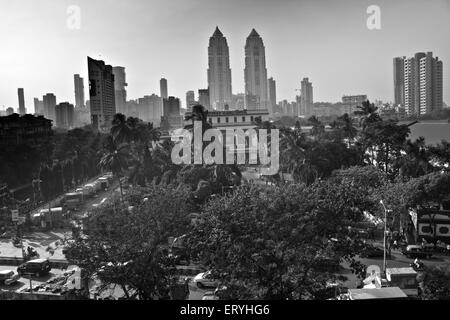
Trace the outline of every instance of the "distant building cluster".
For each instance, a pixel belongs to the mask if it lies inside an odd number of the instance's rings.
[[[87,57],[89,92],[88,100],[85,99],[84,80],[79,74],[74,74],[74,93],[75,103],[58,102],[54,93],[46,93],[41,99],[34,98],[35,115],[40,115],[50,120],[55,128],[66,129],[88,125],[99,131],[109,131],[113,117],[118,112],[130,117],[134,117],[169,130],[183,125],[182,115],[191,112],[194,105],[200,104],[210,111],[240,111],[260,110],[267,113],[271,119],[276,119],[284,116],[308,118],[312,116],[323,117],[336,117],[346,113],[352,115],[363,102],[367,100],[367,95],[344,95],[341,102],[334,103],[324,102],[314,102],[312,83],[307,76],[301,80],[294,100],[289,101],[285,99],[277,102],[276,80],[272,77],[268,78],[264,43],[257,31],[252,29],[245,43],[244,92],[233,94],[232,89],[229,46],[226,38],[217,26],[209,40],[208,53],[207,87],[186,92],[184,109],[179,98],[169,95],[167,78],[160,78],[160,95],[154,94],[128,100],[126,74],[125,67],[108,65],[103,61]],[[394,103],[377,103],[380,113],[387,117],[398,117],[429,114],[447,107],[443,101],[443,62],[431,52],[420,52],[411,57],[397,57],[393,58]],[[0,115],[26,114],[24,88],[18,88],[18,107],[16,112],[11,106],[4,111],[0,111]]]

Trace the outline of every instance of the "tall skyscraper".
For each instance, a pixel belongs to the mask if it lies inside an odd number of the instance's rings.
[[[198,103],[197,102],[195,99],[195,95],[194,91],[187,91],[186,94],[186,108],[189,112],[191,110],[192,106],[193,106]]]
[[[75,100],[75,107],[78,108],[85,108],[85,104],[84,87],[84,80],[79,74],[75,74],[74,77]]]
[[[419,115],[429,113],[443,108],[443,64],[438,57],[433,58],[432,52],[423,53],[419,52],[412,57],[404,60],[404,102],[405,110],[408,115]]]
[[[397,57],[393,59],[394,81],[394,102],[396,106],[400,105],[404,105],[404,71],[405,61],[406,57]]]
[[[207,69],[208,86],[210,98],[210,104],[213,109],[218,110],[224,110],[225,105],[231,105],[232,97],[231,74],[229,59],[229,48],[226,39],[217,26],[214,33],[209,39],[208,56],[208,71]]]
[[[113,70],[111,65],[105,65],[104,61],[96,60],[88,57],[89,89],[90,103],[91,123],[96,130],[104,131],[108,131],[112,125],[113,116],[116,112],[115,102],[114,79]]]
[[[199,89],[198,92],[198,99],[199,104],[203,106],[208,109],[210,109],[210,103],[209,90],[207,89]]]
[[[40,115],[44,115],[44,105],[43,101],[39,100],[38,98],[34,98],[34,104],[35,114]]]
[[[47,93],[47,94],[43,96],[44,113],[44,117],[53,121],[53,124],[56,125],[56,109],[55,111],[56,103],[56,97],[55,95],[51,93]]]
[[[254,28],[251,32],[247,38],[245,48],[245,65],[244,74],[245,78],[246,108],[250,110],[255,109],[268,109],[269,105],[268,100],[267,77],[267,73],[265,55],[265,48],[262,39]]]
[[[276,82],[272,77],[268,79],[268,91],[269,109],[268,107],[269,114],[272,114],[276,105]]]
[[[312,84],[313,83],[309,82],[309,78],[304,78],[301,82],[301,87],[300,110],[300,115],[302,115],[306,117],[313,115],[313,89]]]
[[[56,127],[64,129],[69,129],[73,127],[74,123],[74,106],[68,102],[62,102],[57,105],[55,109],[56,119]]]
[[[26,113],[24,97],[24,89],[22,88],[18,88],[18,96],[19,106],[19,110],[18,110],[20,115],[24,115]]]
[[[125,68],[119,66],[115,66],[114,68],[113,66],[114,82],[115,100],[116,108],[116,112],[119,113],[125,113],[126,109],[127,94],[125,86],[126,87],[127,86]]]
[[[165,78],[161,78],[160,81],[160,95],[162,99],[168,99],[168,87],[167,80]]]

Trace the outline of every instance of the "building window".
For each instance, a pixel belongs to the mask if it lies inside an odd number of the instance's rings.
[[[227,116],[225,119],[226,123],[230,122],[229,121],[229,118]]]
[[[449,233],[449,229],[450,228],[446,227],[443,226],[439,228],[439,233],[442,234],[447,234]]]
[[[243,122],[247,121],[245,120],[245,116],[242,117],[242,122]]]
[[[254,118],[255,117],[251,116],[251,122],[255,121],[254,120]]]
[[[432,228],[429,226],[422,226],[422,233],[426,234],[431,233],[433,232]]]
[[[237,117],[234,117],[234,122],[237,123]]]
[[[217,119],[217,123],[220,123],[220,119],[221,120],[219,116]]]

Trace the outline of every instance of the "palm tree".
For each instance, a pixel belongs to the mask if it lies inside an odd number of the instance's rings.
[[[293,130],[284,129],[282,132],[282,136],[280,148],[281,150],[281,163],[283,168],[294,174],[298,170],[299,166],[303,164],[306,158],[305,141],[305,136],[301,132],[301,130]]]
[[[131,130],[128,124],[127,123],[126,118],[123,114],[119,113],[115,114],[112,123],[112,128],[111,126],[110,132],[115,143],[120,144],[120,143],[129,142],[131,139]]]
[[[325,132],[325,128],[321,121],[320,122],[316,116],[311,116],[308,120],[311,125],[312,125],[311,134],[313,136],[319,136]]]
[[[118,179],[120,188],[121,198],[123,201],[123,192],[122,183],[120,178],[123,176],[124,172],[127,168],[130,156],[127,143],[123,143],[119,145],[117,145],[112,136],[108,136],[104,144],[104,149],[105,151],[98,165],[103,169],[110,170],[113,174]]]
[[[204,106],[200,105],[194,105],[192,108],[192,112],[188,114],[185,118],[186,122],[187,121],[191,120],[192,124],[186,125],[185,128],[187,130],[193,130],[195,121],[201,121],[202,125],[202,129],[203,133],[208,129],[212,128],[211,124],[207,122],[208,111]]]
[[[345,137],[350,140],[354,138],[357,134],[357,130],[353,125],[353,120],[346,112],[345,114],[339,117],[338,116],[338,120],[341,124],[341,128],[344,134],[344,138]]]
[[[358,110],[354,112],[355,115],[360,117],[360,126],[362,126],[363,130],[371,123],[373,123],[381,121],[381,118],[377,112],[378,108],[372,103],[371,104],[369,100],[367,100],[362,103],[362,106],[358,106],[357,108]]]
[[[418,177],[427,174],[433,170],[433,166],[431,165],[429,160],[430,156],[428,152],[425,147],[425,139],[421,137],[413,142],[409,140],[405,142],[404,149],[405,155],[398,159],[397,158],[398,165],[400,168],[400,176]]]

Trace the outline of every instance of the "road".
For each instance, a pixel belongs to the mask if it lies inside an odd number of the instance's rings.
[[[3,285],[5,284],[0,284],[0,289],[11,291],[19,291],[23,289],[31,287],[30,286],[30,281],[28,277],[22,277],[14,284],[9,286]],[[32,280],[32,284],[33,288],[47,281],[51,278],[58,275],[62,275],[64,272],[64,270],[58,269],[51,269],[50,273],[46,276],[40,277],[36,277],[32,276],[31,278]],[[0,266],[0,271],[9,270],[16,271],[18,267],[14,266]]]

